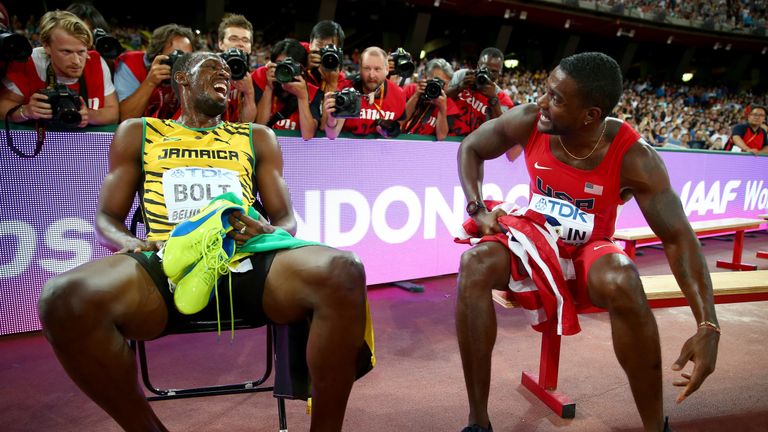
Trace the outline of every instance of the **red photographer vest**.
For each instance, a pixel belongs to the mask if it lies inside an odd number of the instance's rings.
[[[143,114],[144,117],[152,117],[164,119],[177,119],[180,114],[180,107],[175,95],[170,85],[159,85],[153,91]],[[130,70],[139,83],[143,82],[146,78],[148,74],[148,69],[144,61],[145,56],[145,52],[141,51],[127,51],[118,56],[115,65],[115,69],[121,63],[125,64]]]
[[[34,57],[29,57],[26,62],[10,62],[6,75],[6,78],[13,82],[20,90],[24,98],[24,103],[28,103],[31,95],[41,89],[47,87],[45,77],[40,77],[37,71]],[[87,103],[89,108],[95,110],[103,108],[105,104],[104,85],[104,76],[101,59],[100,55],[95,51],[88,51],[88,56],[83,73],[83,81],[85,82],[88,99]],[[66,86],[79,94],[80,90],[79,81]]]

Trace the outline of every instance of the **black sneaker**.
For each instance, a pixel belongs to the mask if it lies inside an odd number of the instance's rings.
[[[461,431],[464,432],[493,432],[492,426],[489,422],[489,424],[488,428],[484,428],[476,424],[471,425],[466,427]]]

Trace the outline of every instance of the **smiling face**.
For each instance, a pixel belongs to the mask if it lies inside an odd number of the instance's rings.
[[[551,72],[545,83],[545,92],[537,101],[541,114],[537,127],[539,131],[554,135],[563,135],[576,130],[583,124],[586,114],[586,109],[582,106],[576,82],[568,76],[558,67]]]
[[[225,112],[230,85],[230,69],[220,56],[210,53],[197,56],[194,60],[191,67],[186,75],[181,71],[181,79],[176,81],[188,88],[188,94],[192,107],[197,111],[211,117],[220,115]]]

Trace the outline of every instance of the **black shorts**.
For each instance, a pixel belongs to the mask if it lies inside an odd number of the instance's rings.
[[[272,251],[254,254],[249,258],[253,266],[252,270],[242,273],[231,273],[232,289],[232,300],[235,319],[244,321],[251,326],[256,327],[266,324],[269,320],[263,310],[262,304],[265,281],[277,251]],[[127,255],[137,260],[147,271],[164,299],[168,313],[168,321],[162,335],[182,332],[189,327],[189,323],[199,321],[217,321],[217,309],[216,302],[213,298],[203,310],[193,315],[186,315],[179,312],[173,303],[173,295],[169,288],[168,280],[163,271],[161,261],[156,253],[128,253]],[[229,321],[230,315],[229,276],[225,276],[219,279],[217,286],[220,316],[222,321]],[[222,329],[227,329],[229,325],[223,324]]]

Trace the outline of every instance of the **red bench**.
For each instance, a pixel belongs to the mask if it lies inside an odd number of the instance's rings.
[[[742,218],[725,218],[723,219],[691,222],[691,226],[698,237],[704,236],[735,233],[733,255],[731,261],[718,260],[716,264],[718,268],[724,268],[734,270],[756,270],[758,266],[741,262],[742,256],[745,230],[757,229],[766,222],[762,219]],[[620,229],[615,231],[614,238],[625,242],[625,251],[631,259],[635,259],[637,246],[652,243],[656,243],[660,241],[648,226],[636,228]]]
[[[768,259],[768,251],[764,251],[760,250],[756,253],[756,257],[759,258]],[[768,220],[768,214],[761,214],[763,215],[759,215],[759,217],[764,218],[762,219]]]
[[[557,335],[553,325],[542,333],[539,373],[523,371],[521,383],[555,412],[563,418],[573,418],[575,414],[575,402],[567,396],[556,391],[558,378],[560,353],[561,336]],[[725,303],[768,300],[768,270],[745,272],[719,272],[711,274],[716,303]],[[652,308],[688,305],[672,274],[655,276],[645,276],[641,278],[649,303]],[[493,291],[493,299],[507,309],[517,307],[510,291]],[[580,309],[579,313],[604,311],[594,307]]]

